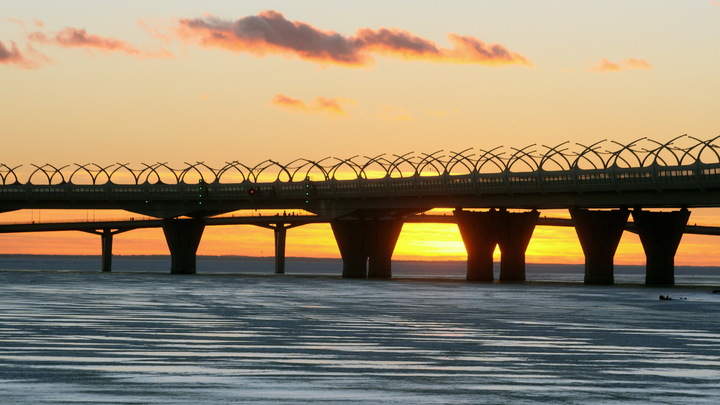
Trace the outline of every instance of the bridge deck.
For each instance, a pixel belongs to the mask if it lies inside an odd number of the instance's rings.
[[[358,178],[353,180],[277,181],[267,183],[243,182],[228,185],[220,182],[189,184],[179,180],[177,184],[148,183],[136,184],[78,184],[68,183],[39,185],[17,183],[0,185],[0,212],[21,209],[122,209],[158,218],[168,218],[180,216],[207,217],[243,209],[302,209],[325,215],[356,209],[408,209],[422,211],[434,208],[560,208],[581,207],[585,208],[652,207],[720,207],[720,164],[695,164],[690,165],[625,168],[612,167],[605,169],[552,171],[483,173],[475,172],[461,175],[445,174],[431,176],[387,177],[374,179]]]

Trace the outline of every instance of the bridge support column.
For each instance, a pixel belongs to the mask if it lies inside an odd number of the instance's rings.
[[[85,232],[101,236],[101,250],[102,254],[101,263],[101,270],[104,272],[110,272],[112,269],[112,258],[113,236],[116,234],[128,231],[130,229],[118,229],[114,231],[109,228],[104,228],[100,230],[82,230]]]
[[[275,249],[275,265],[274,274],[285,274],[285,252],[287,232],[287,227],[283,224],[277,224],[273,229],[274,233]]]
[[[501,251],[501,258],[500,281],[515,281],[513,282],[525,281],[526,277],[525,272],[525,253],[530,240],[539,217],[539,212],[535,210],[530,212],[516,213],[501,212],[502,216],[502,226],[498,243]]]
[[[470,281],[493,281],[493,254],[496,245],[500,244],[501,256],[501,264],[500,281],[525,281],[525,253],[539,216],[539,212],[510,213],[505,210],[491,210],[487,212],[470,212],[459,210],[454,210],[460,232],[468,253],[468,267],[466,279]]]
[[[494,280],[493,268],[493,255],[497,242],[497,235],[495,234],[498,230],[497,222],[497,217],[494,210],[487,212],[471,212],[459,210],[455,210],[454,214],[457,220],[458,227],[460,232],[468,254],[466,279],[469,281],[478,281],[491,282]]]
[[[629,214],[627,209],[607,211],[594,211],[574,208],[569,210],[575,223],[575,228],[585,256],[585,275],[584,280],[585,284],[614,284],[614,256],[621,237],[626,225]]]
[[[331,226],[337,242],[343,261],[343,278],[391,278],[391,258],[398,238],[402,228],[403,222],[396,220],[358,219],[356,220],[337,220],[331,221]]]
[[[369,259],[368,274],[368,278],[392,278],[391,263],[392,255],[403,226],[403,222],[396,220],[371,220],[367,225],[366,234],[368,245],[368,255]]]
[[[331,226],[342,257],[343,265],[342,278],[367,278],[367,262],[368,256],[364,246],[364,226],[363,221],[331,221]]]
[[[646,255],[646,285],[674,285],[674,258],[691,212],[684,208],[682,210],[673,212],[651,212],[638,209],[633,211],[632,215]]]
[[[110,272],[112,268],[112,255],[113,237],[114,233],[109,229],[103,229],[102,233],[100,233],[101,237],[102,249],[102,259],[101,270],[104,272]]]
[[[205,225],[204,219],[163,219],[162,226],[171,255],[171,274],[196,274],[196,252],[200,242]]]
[[[258,224],[258,226],[265,228],[272,229],[274,233],[274,249],[275,253],[274,262],[274,274],[285,274],[285,269],[286,257],[285,253],[287,236],[287,230],[293,227],[294,225],[283,222],[278,222],[274,224]]]

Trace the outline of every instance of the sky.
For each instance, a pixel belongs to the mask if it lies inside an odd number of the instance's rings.
[[[168,162],[175,166],[200,161],[217,168],[232,160],[254,165],[268,158],[278,161],[436,152],[500,146],[555,145],[565,142],[588,144],[605,139],[626,143],[644,137],[664,142],[684,133],[703,140],[718,136],[717,96],[720,92],[720,51],[720,0],[558,1],[302,1],[39,1],[1,0],[0,5],[0,84],[3,100],[0,116],[3,134],[2,165],[27,167],[31,164],[140,163]],[[395,258],[464,258],[464,251],[455,227],[406,225]],[[98,252],[97,237],[72,234],[0,236],[0,253]],[[272,234],[260,229],[208,229],[198,253],[271,255]],[[582,254],[573,229],[538,228],[528,251],[529,260],[582,262]],[[328,227],[290,230],[287,254],[339,256]],[[160,232],[136,231],[116,237],[116,253],[168,253]],[[717,265],[713,237],[685,237],[677,261]],[[638,263],[644,261],[636,236],[625,235],[615,262]],[[713,210],[697,210],[689,222],[720,224],[720,216]],[[0,214],[0,221],[20,221],[41,216],[38,211]],[[122,213],[45,213],[45,218],[123,215]]]

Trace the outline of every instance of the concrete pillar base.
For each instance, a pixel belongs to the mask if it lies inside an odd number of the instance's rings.
[[[575,224],[575,229],[578,235],[585,257],[585,284],[609,285],[614,283],[614,255],[627,222],[629,214],[627,209],[607,211],[594,211],[572,208],[570,212]]]
[[[274,274],[285,274],[285,252],[287,233],[287,227],[283,224],[279,224],[273,228],[274,233],[275,245],[275,261]]]
[[[636,209],[632,213],[646,256],[646,285],[674,285],[674,258],[685,229],[690,213],[687,209],[673,212],[652,212]]]
[[[162,226],[171,255],[171,274],[196,274],[196,252],[200,242],[205,225],[204,219],[163,219]]]
[[[525,254],[539,217],[539,212],[535,210],[530,212],[516,213],[510,213],[504,212],[502,219],[502,231],[498,242],[501,253],[501,258],[500,281],[517,282],[521,282],[526,280],[525,267],[526,263],[525,258]]]
[[[110,272],[112,268],[112,253],[113,237],[114,233],[109,229],[103,229],[102,233],[100,233],[101,237],[102,249],[102,259],[101,270],[104,272]]]
[[[340,251],[343,263],[342,278],[367,278],[367,261],[368,255],[364,248],[364,224],[360,221],[331,221],[331,226]]]
[[[455,214],[460,232],[468,253],[468,269],[466,279],[470,281],[493,281],[493,253],[496,245],[500,245],[501,255],[501,262],[500,281],[518,282],[525,281],[525,253],[539,216],[539,212],[535,211],[519,213],[510,213],[505,210],[482,212],[468,212],[456,209]]]
[[[368,278],[392,278],[391,264],[393,252],[400,234],[403,226],[403,222],[398,220],[374,220],[367,223],[366,233],[368,248],[369,246],[368,255],[369,260],[368,267]]]
[[[331,227],[335,236],[343,261],[343,278],[388,278],[392,277],[391,264],[391,257],[403,225],[402,221],[396,220],[362,219],[355,220],[339,220],[331,221]]]
[[[454,213],[462,239],[468,253],[466,280],[471,281],[491,282],[494,280],[493,267],[493,255],[498,239],[496,233],[498,231],[497,220],[497,216],[492,214],[495,211],[485,212],[471,212],[459,210],[455,210]]]
[[[125,232],[129,229],[118,229],[113,231],[112,229],[103,229],[99,230],[83,230],[85,232],[101,236],[101,250],[102,254],[101,261],[101,272],[111,272],[112,268],[112,261],[113,255],[112,251],[113,243],[113,235],[120,233]]]

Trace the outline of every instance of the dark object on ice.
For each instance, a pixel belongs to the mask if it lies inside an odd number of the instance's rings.
[[[661,295],[659,296],[659,300],[673,300],[673,298],[668,295],[667,296]],[[682,298],[674,298],[677,299],[681,300],[685,300],[688,298],[684,297],[680,297]]]
[[[720,294],[720,289],[716,289],[712,290],[712,293],[715,294]]]

